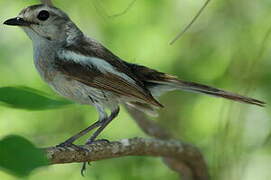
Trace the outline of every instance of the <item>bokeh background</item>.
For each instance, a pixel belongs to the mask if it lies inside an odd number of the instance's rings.
[[[231,102],[226,100],[183,92],[174,92],[164,95],[160,100],[167,107],[160,111],[160,117],[154,119],[172,132],[175,136],[200,148],[206,159],[213,179],[230,180],[271,180],[271,120],[270,116],[271,92],[271,0],[256,1],[252,0],[220,0],[212,1],[200,17],[184,36],[173,45],[169,45],[170,40],[190,21],[204,2],[203,0],[136,0],[127,12],[119,16],[113,16],[120,13],[130,5],[133,0],[83,0],[79,1],[55,0],[56,5],[67,12],[70,16],[85,33],[98,40],[122,58],[130,62],[141,64],[166,72],[177,75],[182,79],[200,82],[261,99],[268,103],[266,108]],[[28,111],[8,108],[0,106],[0,139],[11,134],[16,134],[24,137],[41,147],[56,145],[96,120],[97,115],[93,107],[78,105],[73,105],[66,108],[43,111]],[[21,29],[0,25],[0,87],[20,85],[35,88],[54,95],[53,91],[41,80],[33,65],[31,42]],[[125,158],[106,160],[92,163],[87,172],[85,179],[96,180],[120,180],[179,179],[178,175],[167,168],[159,158],[143,157],[125,157]],[[80,175],[81,164],[68,164],[51,166],[35,170],[29,177],[19,178],[0,171],[0,180],[6,180],[24,179],[31,180],[72,180],[83,179]],[[145,136],[122,107],[121,115],[102,133],[101,137],[116,140],[123,138],[141,137]],[[0,0],[0,22],[17,15],[22,8],[39,2],[32,0]],[[83,143],[85,139],[83,138],[77,143]]]

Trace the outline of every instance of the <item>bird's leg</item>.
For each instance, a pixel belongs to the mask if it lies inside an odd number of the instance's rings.
[[[105,128],[119,113],[119,107],[116,107],[118,108],[113,111],[112,112],[110,116],[102,121],[102,125],[97,129],[87,141],[86,144],[91,144],[96,142],[95,140],[97,137]],[[84,162],[82,167],[81,170],[81,175],[84,176],[84,173],[86,169],[86,163],[88,162]],[[109,140],[102,139],[102,141],[107,141]],[[97,141],[99,141],[98,139]]]
[[[72,147],[76,149],[83,149],[73,144],[73,142],[95,128],[96,128],[102,125],[102,121],[99,120],[97,121],[85,129],[81,131],[75,135],[71,137],[62,143],[61,142],[58,146],[57,144],[57,147]]]
[[[94,104],[99,113],[99,120],[94,123],[85,129],[81,131],[75,135],[71,137],[62,143],[56,146],[59,147],[72,147],[76,149],[87,151],[86,149],[79,147],[73,144],[74,141],[88,133],[90,131],[94,129],[103,125],[103,123],[107,117],[108,117],[106,112],[102,106],[98,104]],[[93,98],[90,95],[89,97],[92,102],[94,102]]]
[[[94,142],[97,137],[105,128],[119,113],[119,106],[117,109],[113,111],[109,117],[103,121],[101,125],[92,135],[87,141],[86,144],[90,144]]]

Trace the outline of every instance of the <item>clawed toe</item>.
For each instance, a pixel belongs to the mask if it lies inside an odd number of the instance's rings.
[[[90,165],[90,162],[84,162],[81,169],[81,174],[84,178],[86,170],[86,166],[87,164]]]
[[[76,151],[80,151],[89,152],[89,150],[85,148],[78,146],[72,143],[62,142],[64,143],[61,143],[55,147],[66,149],[70,148],[76,150]]]
[[[100,139],[96,140],[92,141],[94,140],[89,140],[85,143],[88,145],[90,144],[101,143],[110,143],[110,141],[106,139]]]

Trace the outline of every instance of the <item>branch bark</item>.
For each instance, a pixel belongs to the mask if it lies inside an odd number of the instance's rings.
[[[145,115],[133,108],[126,107],[130,114],[145,133],[151,136],[159,138],[160,139],[145,139],[141,138],[125,139],[114,142],[99,142],[90,145],[80,146],[84,149],[88,149],[88,152],[71,148],[51,147],[44,149],[51,164],[58,164],[80,162],[88,162],[127,156],[147,156],[162,157],[167,166],[181,175],[184,180],[208,180],[209,176],[207,166],[201,153],[195,146],[176,140],[170,139],[171,135],[156,123],[148,119]]]
[[[169,157],[185,161],[197,161],[201,158],[198,152],[195,148],[188,144],[175,140],[143,139],[145,138],[134,138],[130,139],[124,139],[119,141],[111,142],[97,142],[93,144],[89,145],[79,146],[89,150],[89,152],[79,149],[56,147],[43,148],[48,158],[52,164],[57,164],[78,162],[95,161],[105,159],[127,156],[160,156]]]
[[[207,180],[209,179],[209,175],[207,165],[202,154],[201,153],[195,146],[189,145],[187,144],[194,153],[193,154],[191,158],[191,156],[186,159],[180,159],[168,156],[164,156],[163,159],[164,163],[171,169],[174,171],[178,172],[182,179],[187,180]],[[126,108],[128,112],[133,118],[140,128],[148,135],[152,137],[161,139],[165,140],[174,139],[173,135],[165,129],[163,128],[155,122],[149,119],[146,115],[139,111],[135,109],[128,106],[126,106]]]

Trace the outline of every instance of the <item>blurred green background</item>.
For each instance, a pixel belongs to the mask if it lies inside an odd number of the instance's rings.
[[[205,1],[201,0],[170,0],[137,0],[125,14],[115,17],[110,16],[122,12],[132,1],[114,0],[88,0],[74,1],[54,0],[55,4],[69,14],[83,32],[100,41],[115,53],[127,61],[145,65],[169,73],[177,75],[182,79],[204,83],[257,98],[271,104],[271,36],[271,0],[256,1],[252,0],[220,0],[212,1],[197,21],[185,35],[172,46],[168,44],[174,37],[192,18]],[[245,104],[235,103],[222,99],[182,92],[172,92],[162,97],[161,102],[167,107],[160,111],[160,117],[155,119],[177,137],[186,142],[192,143],[201,149],[207,161],[213,179],[230,180],[271,180],[271,135],[270,106],[263,108]],[[41,147],[56,145],[93,122],[98,118],[94,107],[78,105],[73,105],[66,108],[42,111],[28,111],[8,108],[0,106],[0,139],[11,134],[16,134],[24,137]],[[55,94],[40,78],[34,67],[32,56],[32,46],[31,42],[21,29],[4,26],[0,24],[0,87],[20,85],[31,87],[51,94]],[[167,168],[159,158],[143,157],[126,157],[124,158],[99,161],[91,164],[84,179],[97,180],[120,180],[179,179],[178,175]],[[81,164],[65,164],[36,169],[28,178],[17,178],[4,172],[0,171],[0,180],[6,180],[25,179],[30,180],[57,180],[61,179],[70,180],[82,179],[80,172]],[[139,136],[145,137],[123,108],[120,115],[99,137],[115,140]],[[39,2],[32,0],[0,0],[0,22],[17,15],[22,8]],[[83,143],[87,137],[81,139],[78,143]]]

